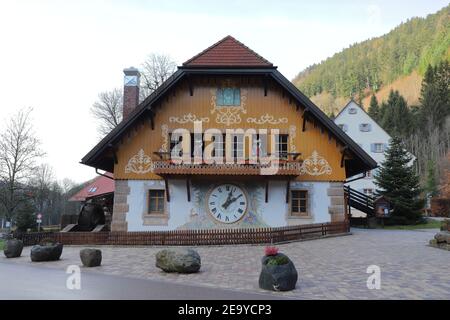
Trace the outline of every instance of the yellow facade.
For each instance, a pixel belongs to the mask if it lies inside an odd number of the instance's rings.
[[[152,107],[154,111],[153,128],[149,118],[135,124],[134,128],[127,133],[116,147],[117,153],[117,162],[114,168],[115,179],[162,179],[151,171],[138,173],[134,170],[127,169],[131,159],[139,155],[149,157],[154,161],[160,159],[153,153],[160,151],[170,151],[169,133],[178,128],[186,129],[193,133],[195,120],[202,121],[203,130],[215,128],[225,132],[226,129],[269,129],[278,129],[281,134],[288,134],[288,152],[301,153],[299,159],[315,163],[319,166],[328,165],[328,169],[324,174],[308,170],[294,179],[301,181],[342,181],[346,179],[345,168],[341,167],[342,151],[342,144],[329,136],[327,129],[321,124],[308,121],[303,132],[303,117],[304,107],[291,100],[281,87],[273,82],[268,82],[266,96],[262,77],[245,76],[235,77],[213,77],[193,78],[179,82],[164,98],[158,105]],[[240,87],[241,93],[241,107],[215,107],[215,96],[217,88],[222,86]],[[250,149],[247,142],[246,150]]]

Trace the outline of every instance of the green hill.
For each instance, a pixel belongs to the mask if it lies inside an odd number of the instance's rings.
[[[426,18],[413,18],[401,24],[385,35],[354,44],[329,58],[302,71],[293,80],[294,84],[322,108],[326,112],[336,111],[342,107],[344,102],[352,95],[362,100],[373,92],[386,91],[386,88],[396,82],[402,87],[401,80],[406,78],[403,91],[408,90],[415,92],[404,92],[399,88],[400,93],[406,96],[412,96],[408,103],[415,103],[414,99],[418,97],[417,86],[409,83],[420,81],[428,64],[434,65],[443,59],[450,59],[450,5],[433,14],[429,14]]]

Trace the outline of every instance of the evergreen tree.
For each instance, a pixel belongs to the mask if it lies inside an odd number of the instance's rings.
[[[388,100],[384,109],[383,116],[381,123],[382,126],[391,136],[406,137],[410,134],[411,130],[412,121],[409,109],[405,100],[396,89],[396,91],[391,90],[389,96]]]
[[[380,109],[377,98],[376,98],[375,94],[373,94],[370,101],[370,105],[368,111],[369,116],[373,118],[375,121],[379,121]]]
[[[406,150],[400,138],[394,136],[391,141],[389,148],[385,153],[386,158],[375,177],[375,183],[377,187],[377,193],[384,196],[391,204],[393,210],[392,212],[391,221],[396,224],[412,224],[420,222],[421,218],[421,210],[424,205],[424,200],[420,198],[421,191],[419,183],[419,178],[414,171],[410,164],[412,157]]]
[[[450,114],[450,92],[449,88],[450,82],[450,69],[449,64],[446,60],[435,67],[429,65],[425,74],[422,84],[420,100],[421,105],[420,120],[423,129],[427,129],[436,127],[440,128],[444,125],[446,117]]]
[[[435,162],[431,160],[429,160],[427,164],[427,173],[425,189],[427,196],[436,196],[438,193],[437,185],[438,183],[436,177],[436,169]]]
[[[35,227],[36,225],[35,207],[32,204],[30,200],[27,200],[21,205],[17,212],[16,219],[16,224],[18,231],[25,232],[28,230],[26,229],[31,229]]]

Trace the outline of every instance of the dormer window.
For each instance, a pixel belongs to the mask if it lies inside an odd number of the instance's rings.
[[[240,106],[241,104],[241,93],[239,88],[231,88],[227,87],[225,88],[221,88],[217,89],[216,98],[216,106]]]
[[[356,114],[357,113],[357,109],[355,108],[349,108],[348,112],[350,113],[348,114]]]
[[[371,131],[371,125],[368,123],[363,123],[359,125],[359,130],[362,132],[367,132]]]
[[[348,130],[348,126],[345,124],[338,124],[339,128],[340,127],[342,131],[347,132]]]

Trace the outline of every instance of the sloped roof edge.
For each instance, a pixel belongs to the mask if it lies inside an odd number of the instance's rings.
[[[178,71],[167,80],[154,92],[147,98],[132,112],[128,118],[124,120],[104,138],[88,153],[82,158],[81,163],[91,166],[97,156],[118,140],[124,132],[148,110],[151,110],[153,103],[160,98],[182,78],[187,74],[265,74],[269,75],[297,99],[302,104],[343,143],[349,147],[351,151],[363,161],[368,168],[372,169],[377,167],[377,163],[355,142],[346,134],[308,98],[294,85],[278,71],[272,68],[248,69],[229,69],[225,68],[215,69],[199,69],[184,67],[179,67]]]

